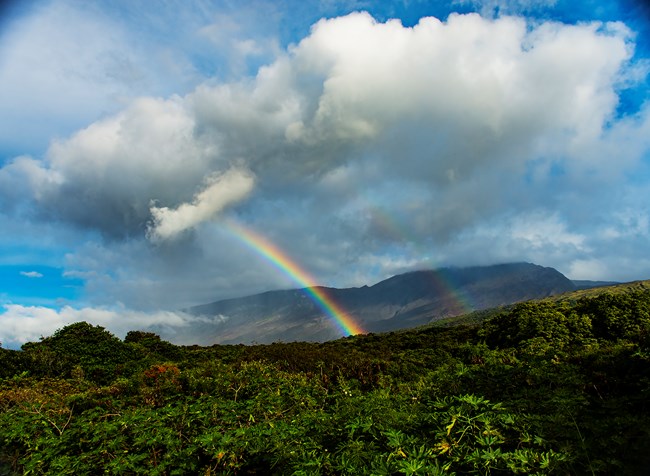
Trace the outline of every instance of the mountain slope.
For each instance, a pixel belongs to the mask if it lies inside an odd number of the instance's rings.
[[[621,294],[631,294],[639,292],[646,292],[650,291],[650,280],[641,280],[624,283],[617,282],[613,284],[584,287],[574,281],[573,282],[576,286],[575,290],[549,296],[540,300],[555,302],[575,303],[581,299],[592,299],[604,294],[618,295]],[[492,308],[490,309],[478,310],[464,315],[452,316],[434,321],[429,324],[433,327],[452,327],[460,325],[473,325],[480,324],[489,319],[503,312],[504,308]]]
[[[415,271],[395,276],[369,287],[339,289],[319,287],[318,291],[326,295],[345,311],[347,315],[368,332],[380,332],[418,326],[443,318],[461,315],[471,311],[490,308],[520,301],[545,297],[576,289],[572,282],[556,270],[528,263],[513,263],[492,266]],[[246,297],[224,300],[191,308],[187,311],[203,318],[193,329],[192,341],[204,345],[219,343],[266,343],[278,341],[324,341],[340,337],[341,333],[329,315],[307,295],[306,290],[293,290],[273,291]]]
[[[579,280],[572,280],[573,284],[575,285],[577,289],[584,289],[599,288],[609,286],[613,286],[621,283],[620,282],[606,281]]]

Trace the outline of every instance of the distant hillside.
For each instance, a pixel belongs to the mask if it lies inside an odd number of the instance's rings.
[[[575,291],[563,294],[551,297],[553,301],[573,301],[585,297],[595,297],[604,293],[617,294],[625,294],[634,293],[638,291],[645,291],[650,290],[650,280],[640,280],[626,283],[618,283],[605,286],[595,287],[584,289],[578,289]]]
[[[416,271],[395,276],[371,286],[344,289],[318,288],[341,307],[357,323],[367,332],[380,332],[419,326],[440,319],[532,299],[536,299],[576,290],[574,284],[557,270],[528,263],[515,263],[489,266]],[[251,296],[220,301],[190,308],[188,312],[205,318],[191,330],[195,342],[202,345],[218,343],[267,343],[281,341],[325,341],[340,337],[340,333],[330,317],[310,299],[303,289],[268,292]]]
[[[625,283],[618,283],[600,286],[591,286],[583,288],[578,287],[576,290],[543,298],[544,301],[561,302],[576,302],[583,298],[594,298],[606,293],[615,295],[635,293],[639,291],[650,291],[650,280],[641,280]],[[473,324],[478,324],[491,318],[502,312],[505,309],[498,307],[494,308],[471,312],[464,315],[453,316],[434,321],[430,325],[436,327],[453,327],[458,325]]]
[[[580,280],[572,280],[573,284],[575,285],[577,289],[587,289],[600,287],[611,286],[621,284],[620,282],[606,281],[602,281]]]

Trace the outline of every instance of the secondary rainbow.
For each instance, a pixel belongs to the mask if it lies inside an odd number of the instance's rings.
[[[394,241],[401,244],[405,247],[410,245],[413,246],[415,255],[420,257],[426,255],[426,251],[420,243],[422,241],[408,233],[409,227],[394,213],[390,213],[384,208],[374,205],[368,200],[362,200],[363,208],[369,213],[375,227]],[[458,287],[451,279],[445,271],[445,269],[432,270],[431,269],[429,274],[432,286],[436,289],[437,292],[449,299],[448,305],[451,306],[450,313],[456,315],[460,315],[468,313],[475,309],[472,303],[471,295],[467,292],[463,293],[459,292]]]
[[[238,223],[229,221],[224,223],[229,232],[256,253],[264,258],[284,274],[304,288],[304,292],[331,318],[343,335],[348,336],[367,332],[361,327],[329,296],[324,288],[320,287],[310,275],[300,267],[282,250],[262,236]]]

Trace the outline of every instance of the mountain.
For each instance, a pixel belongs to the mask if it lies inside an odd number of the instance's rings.
[[[581,290],[587,289],[603,287],[612,286],[622,283],[618,282],[608,281],[602,281],[580,280],[572,280],[573,284],[577,287],[575,288]]]
[[[415,271],[391,277],[372,286],[342,289],[321,287],[312,289],[335,303],[356,323],[367,332],[381,332],[413,327],[448,317],[461,315],[468,312],[500,306],[531,299],[536,299],[575,290],[575,284],[555,269],[528,263],[512,263],[489,266]],[[201,318],[193,328],[193,340],[201,346],[219,343],[267,343],[279,341],[325,341],[340,337],[341,333],[334,321],[311,297],[308,288],[267,292],[240,298],[223,300],[190,308],[186,311]]]

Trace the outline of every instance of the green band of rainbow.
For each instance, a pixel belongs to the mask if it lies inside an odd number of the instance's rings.
[[[252,250],[267,260],[284,274],[304,288],[304,292],[331,318],[343,335],[347,336],[366,333],[329,295],[324,288],[318,286],[313,278],[293,261],[279,248],[262,236],[238,223],[229,221],[225,223],[229,232]]]

